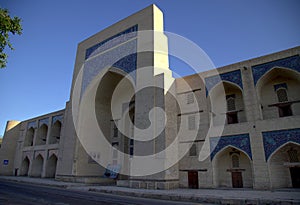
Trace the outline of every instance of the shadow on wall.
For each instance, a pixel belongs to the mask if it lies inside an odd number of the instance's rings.
[[[17,144],[19,135],[20,127],[20,122],[18,121],[8,121],[6,127],[5,131],[2,141],[1,145],[0,154],[0,175],[14,175],[14,173],[13,168]]]

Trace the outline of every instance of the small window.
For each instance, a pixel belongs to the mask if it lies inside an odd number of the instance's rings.
[[[292,149],[288,151],[289,159],[291,163],[298,162],[299,162],[299,160],[297,150]]]
[[[226,116],[227,120],[227,124],[234,124],[238,123],[238,113],[237,112],[233,112],[231,113],[227,113]]]
[[[193,144],[190,148],[189,152],[189,156],[197,156],[197,148],[196,144]]]
[[[284,117],[291,116],[293,115],[291,107],[291,105],[289,104],[285,105],[281,105],[278,107],[279,117]]]
[[[129,154],[131,158],[134,154],[134,140],[132,139],[130,139],[129,144]]]
[[[228,95],[226,96],[227,106],[227,111],[232,111],[236,110],[235,99],[235,95]]]
[[[188,126],[189,130],[195,130],[196,128],[196,126],[195,115],[190,115],[192,116],[188,116]]]
[[[190,93],[188,93],[187,96],[187,104],[191,104],[194,103],[194,93],[192,92]]]
[[[119,131],[117,125],[118,121],[116,120],[112,120],[111,123],[112,123],[112,127],[113,137],[118,137],[119,133]]]
[[[240,164],[239,160],[239,156],[235,154],[233,155],[232,156],[232,167],[235,168],[239,168],[239,164]]]
[[[276,91],[278,100],[278,102],[287,102],[288,100],[287,90],[285,88],[281,88]]]

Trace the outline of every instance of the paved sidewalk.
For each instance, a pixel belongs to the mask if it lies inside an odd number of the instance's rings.
[[[135,189],[112,186],[93,186],[85,184],[62,182],[49,179],[45,179],[22,177],[6,177],[0,176],[0,179],[12,180],[15,181],[32,183],[53,186],[63,187],[69,189],[83,191],[93,191],[107,193],[130,196],[149,198],[162,199],[180,201],[189,201],[205,203],[222,204],[245,204],[249,205],[256,204],[279,204],[283,205],[290,204],[300,204],[300,189],[284,189],[273,191],[263,191],[247,189],[186,189],[164,190],[157,190]]]

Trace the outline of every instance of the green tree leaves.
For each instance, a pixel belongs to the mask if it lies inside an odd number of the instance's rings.
[[[0,8],[0,68],[5,68],[6,66],[8,55],[5,53],[4,52],[5,47],[7,46],[12,50],[14,49],[12,45],[9,40],[9,35],[11,34],[15,35],[16,34],[21,35],[22,33],[21,19],[18,17],[10,17],[9,12],[7,9],[4,9]]]

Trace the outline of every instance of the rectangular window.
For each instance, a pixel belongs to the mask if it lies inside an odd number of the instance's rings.
[[[197,148],[196,144],[193,144],[190,148],[189,152],[189,156],[197,156]]]
[[[134,153],[134,140],[132,139],[130,139],[129,144],[129,153],[130,157],[132,157]]]
[[[111,125],[112,137],[118,137],[119,133],[117,125],[118,121],[119,120],[111,120]]]
[[[192,116],[188,116],[188,129],[191,130],[195,130],[196,128],[196,126],[195,115],[190,115]]]
[[[285,105],[282,105],[278,106],[279,117],[284,117],[291,116],[293,115],[291,107],[291,105],[289,104]]]
[[[234,124],[238,123],[238,113],[236,112],[229,112],[231,113],[226,113],[227,120],[227,124]]]
[[[187,104],[191,104],[194,103],[194,93],[192,92],[190,93],[188,93],[187,96]]]

